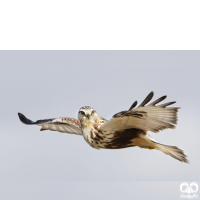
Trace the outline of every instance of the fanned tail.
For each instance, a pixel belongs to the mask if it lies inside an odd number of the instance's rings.
[[[189,162],[186,157],[187,157],[184,153],[184,151],[175,146],[171,146],[160,144],[156,142],[154,142],[155,144],[156,149],[155,147],[155,149],[159,150],[168,155],[169,155],[174,158],[182,162],[189,163]]]
[[[189,163],[188,159],[187,161],[187,157],[184,153],[184,151],[175,146],[170,146],[161,144],[156,142],[150,135],[146,134],[147,135],[142,134],[138,134],[139,137],[137,137],[132,140],[134,145],[139,146],[141,148],[151,149],[155,149],[161,151],[166,154],[169,155],[175,159],[176,159],[182,162]]]

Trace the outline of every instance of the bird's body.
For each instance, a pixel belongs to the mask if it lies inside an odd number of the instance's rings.
[[[100,127],[108,121],[98,115],[96,112],[92,115],[94,116],[88,120],[87,117],[83,118],[80,115],[80,111],[84,112],[85,113],[89,113],[91,116],[91,112],[95,109],[89,106],[85,106],[85,107],[80,108],[79,115],[80,125],[82,132],[84,138],[87,143],[92,147],[97,149],[102,148],[100,142],[101,141],[97,141],[97,136],[100,130]]]
[[[165,129],[170,128],[175,128],[175,124],[177,123],[177,117],[178,107],[166,107],[176,102],[167,103],[160,105],[156,106],[156,104],[160,102],[166,98],[166,96],[162,97],[150,104],[146,105],[153,97],[153,92],[151,92],[141,104],[137,108],[133,110],[137,103],[135,101],[128,111],[123,111],[116,114],[112,117],[109,121],[98,115],[93,107],[87,106],[80,108],[78,115],[78,119],[68,118],[60,118],[54,119],[40,120],[33,122],[25,117],[25,116],[19,113],[20,120],[26,124],[36,124],[42,126],[41,130],[50,130],[69,133],[75,134],[82,135],[87,143],[92,147],[96,149],[118,149],[130,147],[137,146],[141,148],[152,149],[156,149],[161,151],[165,153],[182,162],[189,163],[184,152],[175,146],[169,146],[157,143],[151,136],[147,134],[147,131],[158,132]]]

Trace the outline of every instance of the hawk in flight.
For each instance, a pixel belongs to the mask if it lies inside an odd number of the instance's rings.
[[[171,102],[158,105],[155,105],[162,101],[167,97],[164,96],[151,103],[146,105],[152,98],[154,94],[152,91],[145,99],[137,108],[133,109],[137,104],[137,101],[134,102],[130,108],[126,111],[122,111],[116,114],[109,120],[107,120],[102,117],[98,115],[94,108],[89,106],[81,107],[78,113],[78,119],[70,118],[58,118],[39,120],[35,122],[28,119],[22,114],[18,113],[20,119],[24,124],[31,125],[37,125],[42,126],[41,131],[47,130],[58,131],[64,133],[68,133],[73,134],[82,135],[87,143],[92,147],[98,149],[118,149],[137,146],[141,148],[151,149],[155,149],[161,151],[166,154],[182,162],[189,163],[189,161],[185,158],[187,157],[182,150],[175,146],[170,146],[161,144],[156,142],[152,137],[146,133],[149,131],[156,133],[162,130],[169,128],[173,129],[177,123],[177,117],[178,107],[166,107],[176,102]]]

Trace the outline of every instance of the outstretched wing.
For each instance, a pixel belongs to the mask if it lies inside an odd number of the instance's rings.
[[[80,126],[80,122],[78,119],[70,118],[57,118],[49,119],[39,120],[35,122],[31,121],[31,120],[26,118],[23,114],[19,113],[18,112],[19,119],[20,117],[21,122],[27,125],[37,125],[42,126],[41,131],[46,130],[57,131],[59,132],[73,134],[82,135],[82,132]]]
[[[118,131],[123,131],[127,129],[139,129],[146,132],[149,131],[155,132],[155,133],[168,128],[175,128],[175,124],[177,124],[177,113],[179,108],[177,107],[166,107],[168,106],[175,103],[176,102],[171,102],[163,104],[156,106],[156,104],[164,100],[167,96],[164,96],[158,99],[152,103],[148,105],[146,105],[152,98],[154,94],[152,91],[145,99],[137,108],[133,110],[137,103],[137,101],[133,103],[133,104],[128,111],[123,111],[116,114],[106,123],[102,125],[100,129],[102,133],[106,133],[110,132],[110,133]]]

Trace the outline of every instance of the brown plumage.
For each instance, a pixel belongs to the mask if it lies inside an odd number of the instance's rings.
[[[175,102],[166,103],[159,105],[155,105],[166,99],[166,95],[149,104],[148,103],[154,95],[152,91],[136,109],[135,106],[137,105],[137,101],[134,102],[130,108],[126,111],[122,111],[116,114],[108,121],[97,114],[93,107],[87,106],[80,108],[78,115],[79,119],[69,118],[57,118],[44,120],[40,120],[33,122],[25,117],[25,116],[19,113],[19,117],[22,122],[29,125],[35,124],[41,126],[42,126],[41,130],[50,130],[74,134],[82,135],[88,144],[92,147],[98,149],[104,148],[105,149],[120,149],[124,148],[137,146],[141,148],[151,149],[155,149],[161,151],[166,154],[182,162],[188,163],[189,161],[185,158],[187,157],[182,150],[175,146],[169,146],[158,143],[150,137],[147,133],[149,131],[156,133],[167,128],[174,129],[178,121],[177,117],[178,107],[166,107],[175,103]]]

